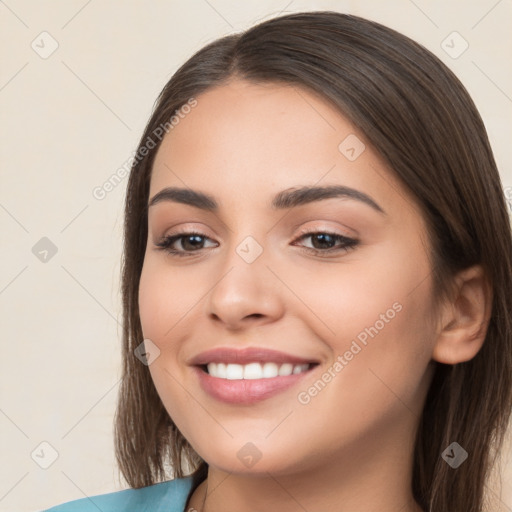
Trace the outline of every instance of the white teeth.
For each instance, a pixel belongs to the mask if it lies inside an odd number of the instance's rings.
[[[305,365],[297,365],[293,367],[293,374],[297,374],[308,370],[309,366],[308,364],[303,364]]]
[[[262,368],[260,364],[258,363],[251,363],[244,366],[243,378],[246,379],[257,379],[262,378]]]
[[[227,364],[226,369],[226,378],[229,380],[236,380],[243,379],[244,373],[244,366],[237,364]]]
[[[217,367],[217,363],[209,363],[207,366],[208,373],[211,375],[214,375],[218,373]]]
[[[263,371],[262,369],[263,377],[264,378],[268,378],[277,377],[279,372],[279,367],[276,363],[268,362],[263,365]]]
[[[227,378],[226,364],[222,363],[218,363],[217,366],[216,371],[216,375],[221,378]]]
[[[292,374],[293,370],[293,365],[288,363],[284,363],[279,369],[279,376],[288,376]]]
[[[237,364],[211,363],[207,365],[208,372],[212,377],[223,378],[229,380],[240,380],[244,379],[249,380],[278,377],[276,376],[287,376],[304,372],[308,370],[310,365],[306,364],[294,365],[290,363],[286,363],[279,365],[277,363],[269,362],[262,364],[255,362],[244,365]]]

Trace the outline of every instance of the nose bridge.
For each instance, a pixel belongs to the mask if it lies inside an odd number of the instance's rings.
[[[232,243],[228,253],[223,256],[219,278],[210,293],[208,303],[209,313],[230,326],[237,326],[248,317],[274,319],[282,313],[282,306],[275,278],[267,267],[269,252],[253,235],[247,235],[240,241]]]
[[[267,221],[261,212],[258,213],[255,206],[247,211],[247,200],[243,203],[232,204],[233,211],[241,212],[236,217],[235,222],[229,227],[228,244],[228,251],[225,262],[226,270],[234,266],[248,269],[252,272],[256,271],[252,267],[257,262],[256,268],[258,272],[264,271],[265,266],[262,262],[268,262],[269,249],[268,244],[268,228]]]

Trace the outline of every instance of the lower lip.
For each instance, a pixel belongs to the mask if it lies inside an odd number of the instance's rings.
[[[252,404],[272,397],[286,390],[299,382],[305,375],[309,374],[311,370],[287,376],[280,376],[271,378],[257,379],[248,379],[230,380],[222,378],[213,377],[198,367],[193,367],[198,375],[202,389],[212,397],[223,402],[233,404]]]

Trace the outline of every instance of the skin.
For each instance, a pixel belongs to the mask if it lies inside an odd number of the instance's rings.
[[[215,196],[221,208],[214,213],[176,202],[160,202],[149,208],[149,232],[138,297],[144,338],[149,338],[161,351],[149,368],[156,388],[173,421],[209,467],[208,479],[196,489],[187,506],[198,510],[236,512],[273,509],[283,511],[418,512],[411,489],[414,437],[436,360],[451,364],[471,359],[481,347],[489,315],[489,289],[480,268],[469,269],[457,277],[454,297],[435,308],[427,231],[420,208],[356,127],[320,98],[304,90],[275,84],[256,85],[238,79],[197,96],[198,105],[165,138],[156,155],[150,184],[150,198],[167,186],[192,188]],[[321,363],[297,385],[269,399],[251,405],[230,405],[216,400],[200,389],[199,380],[187,362],[198,353],[215,347],[267,347],[318,361]],[[386,212],[381,214],[359,200],[330,198],[286,210],[271,210],[270,200],[279,191],[304,185],[344,185],[368,194]],[[307,391],[350,348],[352,341],[397,302],[402,308],[306,405],[297,398],[299,392]],[[356,248],[321,257],[322,244],[315,244],[313,237],[301,237],[300,228],[321,234],[326,231],[358,239]],[[195,253],[183,238],[173,246],[190,256],[175,257],[154,246],[166,235],[198,229],[206,237]],[[349,161],[337,146],[350,134],[355,134],[367,147],[355,161]],[[264,251],[252,264],[245,262],[235,250],[247,236],[253,237]],[[254,443],[262,457],[252,467],[246,467],[236,454],[246,443]],[[320,247],[318,255],[306,251]]]

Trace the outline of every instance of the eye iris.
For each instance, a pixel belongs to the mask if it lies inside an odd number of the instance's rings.
[[[334,237],[331,235],[325,233],[322,233],[318,234],[312,235],[313,246],[316,248],[332,248],[332,247],[334,243]],[[320,247],[316,247],[315,241],[319,241],[318,240],[320,241]],[[324,247],[326,246],[321,244],[323,243],[323,244],[327,243],[328,247]]]
[[[182,242],[181,242],[183,249],[187,250],[191,249],[193,250],[198,248],[202,248],[199,246],[203,243],[202,236],[198,235],[189,235],[182,238]],[[194,239],[194,242],[192,242],[191,246],[187,247],[187,244]]]

